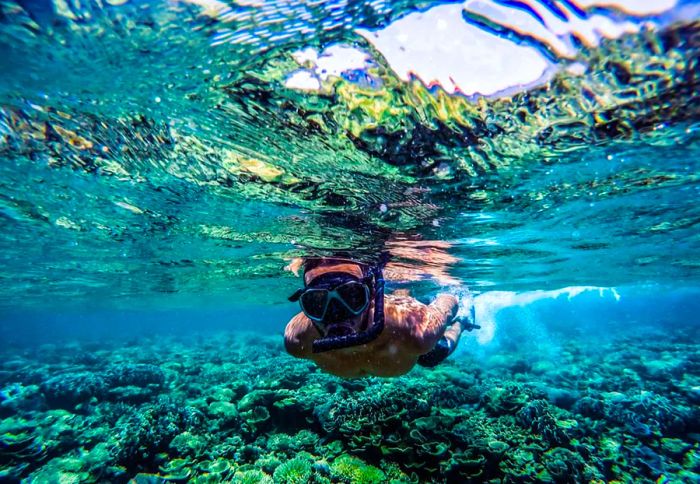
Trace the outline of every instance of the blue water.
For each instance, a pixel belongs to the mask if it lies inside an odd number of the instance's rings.
[[[697,482],[700,477],[700,348],[698,341],[700,302],[700,92],[697,76],[700,53],[700,2],[336,1],[165,2],[157,0],[64,2],[7,0],[0,7],[0,482]],[[286,298],[303,283],[287,267],[296,258],[336,255],[370,261],[388,251],[387,290],[406,289],[427,304],[441,291],[473,292],[479,330],[463,334],[457,351],[435,370],[417,368],[397,379],[342,380],[284,353],[284,326],[300,309]]]
[[[535,330],[590,335],[593,339],[618,332],[662,333],[680,327],[697,328],[697,316],[700,305],[697,287],[670,289],[666,287],[627,287],[618,289],[619,299],[610,292],[591,290],[572,297],[568,294],[521,293],[519,301],[513,301],[514,293],[493,294],[489,293],[477,298],[477,306],[481,319],[494,320],[494,338],[531,340],[530,332]],[[206,304],[167,309],[131,308],[109,309],[85,306],[70,309],[40,310],[4,310],[1,316],[0,335],[5,344],[23,346],[67,341],[134,340],[143,335],[171,335],[186,336],[193,332],[204,335],[223,331],[252,330],[281,336],[286,322],[299,311],[295,305],[240,305],[234,301],[208,300]],[[487,348],[489,343],[476,341],[476,335],[469,335],[474,344]]]

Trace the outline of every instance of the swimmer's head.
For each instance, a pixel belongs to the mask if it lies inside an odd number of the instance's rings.
[[[374,290],[373,278],[369,267],[359,262],[342,259],[319,258],[309,260],[305,263],[304,278],[305,288],[299,291],[299,300],[303,311],[319,331],[323,337],[349,336],[365,330],[369,324]]]
[[[365,344],[375,340],[384,329],[384,282],[382,270],[387,257],[383,253],[377,266],[370,266],[353,260],[336,258],[314,258],[306,260],[304,266],[304,288],[298,290],[288,300],[299,301],[302,310],[321,334],[313,343],[313,352],[317,353]]]

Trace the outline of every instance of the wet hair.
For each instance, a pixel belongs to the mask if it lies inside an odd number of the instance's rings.
[[[305,259],[303,264],[304,274],[318,267],[335,263],[341,264],[342,263],[349,263],[358,265],[362,269],[363,276],[367,276],[370,272],[370,268],[367,264],[350,259],[326,257],[314,257]]]

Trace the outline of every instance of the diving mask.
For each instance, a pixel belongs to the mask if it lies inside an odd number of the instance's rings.
[[[360,278],[345,272],[331,272],[320,275],[307,283],[305,287],[296,291],[288,300],[294,302],[299,301],[302,310],[323,336],[313,342],[313,352],[318,353],[365,344],[375,340],[384,329],[384,282],[382,270],[388,256],[383,253],[379,264],[364,271],[365,276]],[[374,316],[371,327],[366,319],[358,333],[350,334],[326,334],[328,325],[349,320],[367,311],[372,301],[374,305]]]
[[[360,315],[369,308],[371,290],[372,276],[360,279],[346,273],[331,272],[322,275],[311,281],[308,286],[299,290],[288,299],[293,302],[298,300],[303,312],[315,325],[325,327],[325,325],[344,321]]]

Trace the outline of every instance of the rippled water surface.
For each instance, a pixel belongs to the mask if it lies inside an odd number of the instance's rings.
[[[283,268],[294,256],[341,252],[367,258],[388,247],[417,274],[439,274],[432,282],[462,282],[477,290],[533,290],[569,286],[698,285],[700,247],[698,55],[700,42],[694,2],[623,9],[571,3],[444,2],[244,1],[224,1],[0,2],[0,221],[2,305],[10,306],[102,300],[111,305],[153,298],[164,301],[234,293],[237,301],[281,302],[295,281]],[[443,45],[451,38],[466,44]]]
[[[259,0],[0,0],[0,482],[214,483],[618,482],[623,483],[700,482],[700,115],[700,2],[683,0],[467,0],[463,1]],[[478,331],[464,332],[456,352],[435,368],[416,367],[402,377],[341,379],[285,352],[282,328],[299,307],[286,300],[301,281],[290,271],[300,256],[339,255],[371,261],[388,251],[387,290],[408,289],[423,302],[440,291],[473,291]]]

